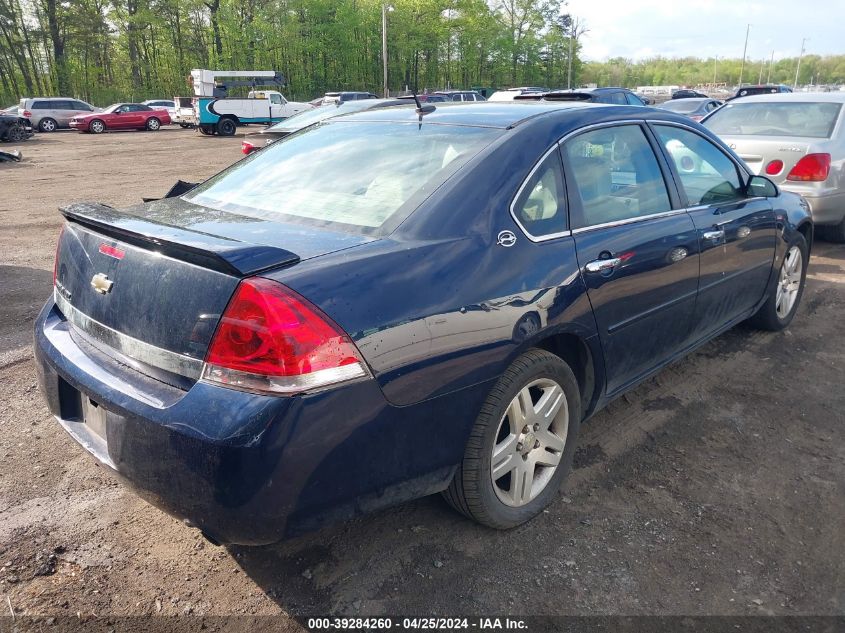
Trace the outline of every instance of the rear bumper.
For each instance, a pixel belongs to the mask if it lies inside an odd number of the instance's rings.
[[[816,190],[806,187],[784,183],[780,185],[782,189],[799,194],[807,201],[810,207],[814,223],[818,225],[836,225],[845,218],[845,191],[833,189]]]
[[[35,350],[40,386],[51,411],[61,425],[103,465],[121,477],[150,502],[177,517],[190,521],[216,540],[224,543],[267,544],[341,518],[444,490],[462,456],[469,429],[489,386],[484,385],[401,409],[389,405],[374,380],[352,383],[325,392],[291,398],[254,395],[199,382],[185,392],[121,366],[112,365],[81,345],[69,325],[51,299],[35,321]],[[87,397],[105,411],[105,439],[100,439],[82,419],[81,401]]]

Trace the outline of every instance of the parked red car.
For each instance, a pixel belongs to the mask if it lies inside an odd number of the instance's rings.
[[[172,122],[166,109],[155,109],[147,105],[131,103],[120,103],[110,106],[101,112],[75,116],[69,123],[70,127],[80,131],[98,134],[108,130],[132,129],[156,131],[163,125],[168,125]]]

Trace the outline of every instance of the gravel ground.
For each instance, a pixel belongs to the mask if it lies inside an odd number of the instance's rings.
[[[845,247],[819,242],[813,252],[803,303],[791,328],[779,334],[758,333],[741,326],[716,339],[611,405],[583,427],[575,467],[566,490],[540,518],[509,532],[491,532],[456,515],[437,497],[427,498],[267,548],[213,547],[195,531],[140,500],[96,465],[51,419],[37,389],[30,344],[32,320],[50,291],[53,254],[60,223],[59,204],[92,199],[119,206],[164,193],[177,178],[192,180],[208,176],[239,158],[239,138],[210,138],[176,128],[153,133],[113,133],[95,137],[69,132],[38,136],[21,146],[26,162],[0,167],[0,603],[20,616],[99,618],[153,614],[286,616],[290,631],[300,628],[294,617],[309,614],[418,614],[845,615],[845,352],[842,315],[845,304]]]

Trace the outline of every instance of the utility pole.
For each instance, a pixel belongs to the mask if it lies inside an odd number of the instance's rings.
[[[717,77],[717,67],[718,55],[714,57],[714,68],[713,83],[713,87],[715,91],[715,89]]]
[[[386,99],[389,95],[388,82],[387,40],[387,13],[395,9],[391,6],[386,4],[382,4],[382,28],[383,60],[383,95]]]
[[[767,84],[771,84],[771,74],[772,70],[774,53],[774,49],[771,54],[770,62],[769,67],[767,78]]]
[[[799,76],[800,66],[803,55],[805,51],[805,43],[810,38],[803,38],[796,69],[795,77],[793,86],[793,90],[797,89],[797,87]]]
[[[746,57],[748,40],[750,31],[751,24],[749,23],[747,27],[745,42],[742,61],[741,65],[741,69],[739,79],[738,88],[741,88],[742,84],[742,80],[744,71],[744,66]]]

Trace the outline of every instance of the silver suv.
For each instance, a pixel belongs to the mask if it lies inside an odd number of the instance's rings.
[[[61,97],[51,97],[49,98],[24,98],[20,100],[19,109],[20,115],[30,120],[33,127],[42,132],[52,132],[59,128],[69,128],[69,121],[76,115],[102,111],[101,109],[79,100]]]

